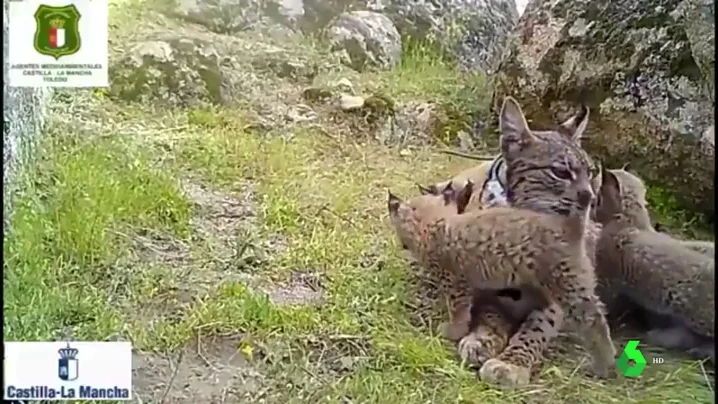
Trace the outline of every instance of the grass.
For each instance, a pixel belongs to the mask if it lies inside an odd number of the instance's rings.
[[[424,149],[407,158],[383,147],[329,141],[319,133],[301,132],[291,141],[254,135],[237,129],[244,126],[234,111],[204,109],[174,114],[175,126],[187,129],[171,136],[129,138],[120,134],[80,140],[77,136],[53,134],[45,148],[47,157],[35,175],[35,183],[23,196],[13,219],[15,227],[5,244],[5,321],[6,339],[55,339],[63,327],[72,327],[73,336],[80,339],[131,338],[137,348],[149,351],[175,351],[190,343],[199,334],[206,336],[241,333],[255,363],[272,377],[269,386],[275,389],[293,379],[306,383],[308,366],[327,380],[325,384],[303,392],[322,402],[337,402],[344,396],[360,402],[530,402],[548,400],[607,402],[630,399],[634,402],[673,402],[690,397],[697,402],[707,402],[712,397],[694,363],[667,356],[663,365],[650,366],[639,380],[622,379],[603,383],[581,377],[575,361],[586,356],[571,347],[546,364],[535,387],[509,394],[490,389],[456,361],[449,346],[433,333],[433,327],[418,327],[410,322],[411,312],[405,305],[412,291],[405,266],[383,215],[386,187],[406,196],[413,192],[413,181],[432,182],[469,164]],[[137,252],[124,234],[156,232],[192,243],[192,205],[180,188],[181,173],[193,173],[206,183],[232,194],[247,180],[256,184],[259,221],[256,231],[264,235],[283,234],[289,247],[250,270],[267,282],[282,283],[300,268],[320,277],[328,299],[324,305],[283,306],[275,303],[243,282],[223,280],[207,291],[199,292],[170,319],[155,312],[156,318],[139,318],[132,312],[156,303],[156,296],[172,292],[168,273],[143,262],[132,270],[129,285],[116,289],[129,275],[116,266]],[[316,357],[315,340],[323,340],[352,360],[348,370],[330,373]],[[273,343],[298,356],[282,361],[267,360],[278,352],[257,354]],[[298,392],[292,390],[274,397],[275,402],[292,402]]]
[[[642,346],[648,359],[661,356],[665,363],[648,366],[642,377],[601,382],[585,376],[586,354],[563,338],[530,387],[509,393],[490,388],[456,360],[453,349],[435,333],[441,313],[421,317],[411,305],[417,292],[385,217],[386,188],[406,197],[414,193],[414,182],[430,183],[466,167],[473,162],[439,154],[430,148],[418,148],[405,156],[390,148],[305,127],[294,127],[293,136],[270,136],[255,132],[250,111],[212,107],[173,109],[116,103],[100,92],[75,92],[71,106],[60,93],[52,133],[45,137],[40,164],[22,177],[25,184],[12,218],[13,228],[4,242],[5,340],[44,340],[61,338],[65,332],[80,340],[128,339],[150,359],[183,354],[173,367],[189,366],[198,376],[140,373],[134,381],[173,382],[181,401],[221,401],[201,389],[227,394],[225,386],[210,385],[229,356],[213,351],[224,346],[243,361],[233,369],[235,402],[414,403],[634,402],[645,403],[710,402],[713,396],[697,363]],[[429,98],[462,112],[486,110],[485,80],[456,71],[453,66],[419,47],[409,50],[401,67],[392,72],[362,74],[360,82],[400,101]],[[299,298],[301,304],[289,304],[275,292],[296,293],[298,286],[312,285],[322,296],[318,303]],[[137,390],[146,403],[161,401],[146,390]]]
[[[651,209],[653,215],[661,225],[673,232],[684,236],[690,239],[715,240],[715,234],[712,224],[704,218],[701,214],[685,210],[681,204],[671,192],[657,186],[648,186],[646,198]]]

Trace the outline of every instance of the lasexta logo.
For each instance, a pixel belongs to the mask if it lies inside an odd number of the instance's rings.
[[[647,363],[646,359],[638,348],[640,340],[629,340],[622,354],[617,361],[617,366],[624,376],[629,377],[638,377],[643,371]],[[629,362],[631,361],[635,362],[632,364]]]

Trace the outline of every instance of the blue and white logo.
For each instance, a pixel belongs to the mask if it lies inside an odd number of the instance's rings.
[[[77,379],[79,375],[79,363],[77,358],[79,350],[75,348],[71,348],[68,342],[66,349],[65,347],[58,350],[60,357],[58,361],[58,377],[64,381],[73,381]]]
[[[4,400],[28,400],[55,401],[68,400],[108,400],[113,402],[131,400],[132,392],[132,347],[130,342],[114,341],[35,341],[31,342],[8,341],[4,343],[5,368],[3,373],[4,383]],[[82,375],[79,374],[80,360],[82,361]]]

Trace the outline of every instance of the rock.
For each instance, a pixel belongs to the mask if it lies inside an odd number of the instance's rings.
[[[151,40],[137,44],[112,70],[111,75],[112,79],[111,92],[125,100],[138,100],[159,99],[173,105],[190,105],[204,100],[219,104],[228,102],[227,94],[223,90],[222,84],[225,79],[220,63],[220,57],[216,49],[209,43],[196,39],[177,36],[165,36],[161,39]]]
[[[358,9],[365,9],[363,2],[365,0],[302,0],[304,8],[304,14],[300,20],[299,25],[300,29],[305,33],[310,34],[314,34],[322,32],[329,24],[333,20],[344,12],[351,11]]]
[[[714,217],[714,147],[709,140],[714,130],[714,103],[706,88],[712,87],[713,51],[710,44],[691,31],[708,30],[713,33],[713,20],[686,17],[681,0],[590,0],[579,2],[564,0],[532,0],[528,5],[500,66],[494,100],[497,107],[504,95],[512,95],[518,99],[533,127],[547,127],[565,119],[580,102],[592,108],[585,147],[610,167],[622,167],[626,162],[649,183],[674,192],[687,208],[693,208],[707,215],[711,221]],[[685,10],[706,10],[701,1],[687,0],[699,5]]]
[[[304,14],[303,0],[269,0],[265,1],[257,0],[176,0],[176,4],[171,13],[191,22],[203,25],[216,33],[236,33],[262,26],[276,23],[293,28]]]
[[[255,130],[266,131],[268,127],[278,131],[286,126],[313,119],[311,112],[296,108],[302,101],[298,86],[310,83],[317,72],[342,68],[327,57],[328,53],[310,46],[299,37],[276,39],[262,31],[248,31],[238,35],[226,35],[213,33],[195,25],[187,25],[173,30],[158,30],[138,35],[123,43],[123,47],[112,54],[110,64],[111,96],[137,102],[165,105],[172,107],[219,105],[231,107],[241,106],[241,114]]]
[[[265,12],[272,20],[289,27],[296,27],[305,14],[304,4],[303,0],[274,0],[272,1],[268,1],[265,6]]]
[[[690,44],[694,60],[701,71],[703,79],[707,87],[706,94],[714,101],[714,79],[715,47],[715,30],[714,32],[715,20],[714,5],[713,1],[699,0],[686,0],[683,4],[685,30]]]
[[[263,12],[261,2],[257,0],[177,0],[176,8],[174,11],[177,15],[189,21],[203,25],[215,32],[222,33],[234,33],[246,30],[259,23],[263,18]]]
[[[344,13],[331,23],[325,34],[325,36],[333,51],[344,52],[347,56],[346,64],[356,70],[361,71],[370,66],[386,69],[396,66],[400,61],[402,52],[400,35],[393,23],[384,15],[368,11],[357,11],[348,13]]]
[[[342,110],[347,111],[356,110],[361,108],[364,106],[365,100],[362,96],[356,96],[348,94],[340,94],[339,102],[339,106]]]
[[[356,93],[353,85],[350,80],[346,78],[342,78],[334,83],[333,86],[336,89],[340,91],[354,95],[356,95]]]
[[[396,146],[420,146],[429,144],[433,144],[436,140],[435,132],[440,119],[440,107],[436,104],[429,102],[420,102],[416,101],[393,107],[393,114],[387,116],[376,125],[375,133],[375,137],[381,144]]]
[[[514,0],[450,0],[446,1],[410,0],[369,0],[371,9],[386,15],[394,22],[402,36],[435,41],[445,51],[455,56],[462,66],[471,71],[493,71],[497,66],[509,35],[514,28],[518,17],[517,9]]]

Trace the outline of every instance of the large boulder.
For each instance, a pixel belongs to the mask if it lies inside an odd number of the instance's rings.
[[[191,22],[203,25],[215,32],[228,34],[241,32],[254,28],[259,25],[279,23],[292,28],[304,14],[303,0],[269,0],[265,1],[255,0],[174,0],[175,2],[168,11],[173,14]]]
[[[343,61],[349,66],[358,71],[362,70],[366,67],[375,67],[386,69],[396,66],[401,60],[402,49],[401,38],[396,28],[390,19],[381,14],[369,11],[357,11],[342,14],[330,24],[325,34],[332,50],[343,53]]]
[[[419,0],[367,0],[367,6],[370,10],[381,12],[389,17],[396,25],[402,35],[421,40],[430,40],[440,45],[443,50],[456,57],[462,66],[473,71],[494,71],[503,51],[509,34],[514,28],[519,15],[514,0],[453,0],[441,1]]]
[[[319,72],[338,67],[328,54],[316,50],[308,45],[300,38],[287,37],[280,40],[261,32],[246,31],[241,35],[225,35],[213,33],[193,25],[168,29],[155,29],[149,32],[141,32],[123,41],[122,49],[112,54],[110,66],[110,95],[128,101],[175,107],[216,105],[227,106],[242,106],[242,111],[261,127],[279,128],[305,118],[305,112],[300,105],[301,98],[296,87],[309,85]]]
[[[648,182],[674,192],[685,205],[714,218],[714,162],[713,39],[714,31],[713,6],[702,0],[531,0],[528,5],[509,44],[500,66],[494,98],[496,106],[505,94],[518,98],[534,127],[549,126],[561,120],[581,102],[592,108],[585,147],[611,167],[619,167],[628,162]]]

